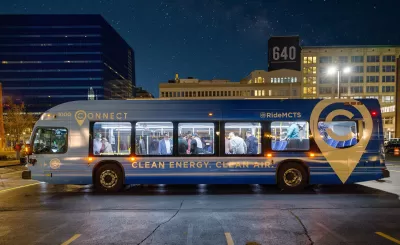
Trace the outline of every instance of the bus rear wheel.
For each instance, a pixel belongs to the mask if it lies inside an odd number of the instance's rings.
[[[282,190],[289,191],[298,191],[303,190],[306,186],[308,181],[308,177],[307,173],[302,165],[298,163],[286,163],[279,169],[278,178],[278,185]]]
[[[122,172],[120,168],[114,164],[107,164],[102,166],[96,171],[95,182],[95,187],[98,191],[107,192],[117,192],[121,190],[123,186],[123,176]]]

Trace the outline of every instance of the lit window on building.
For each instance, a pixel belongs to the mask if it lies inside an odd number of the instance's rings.
[[[254,80],[257,81],[254,83],[264,83],[264,81],[265,81],[263,77],[258,77]]]
[[[317,77],[313,76],[309,77],[304,77],[303,79],[303,83],[307,85],[316,84]],[[296,80],[297,82],[297,77]]]
[[[303,72],[305,75],[316,74],[316,69],[318,68],[314,67],[303,67]]]
[[[395,105],[393,105],[391,106],[382,107],[381,109],[381,112],[384,113],[395,112]]]
[[[394,96],[382,96],[382,102],[385,103],[394,103]]]
[[[315,56],[307,56],[303,58],[303,63],[306,64],[316,64],[316,60],[317,60]]]
[[[303,94],[306,95],[311,95],[316,94],[316,87],[304,87],[303,90]]]

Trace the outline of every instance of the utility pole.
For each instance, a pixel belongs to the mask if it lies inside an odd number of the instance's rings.
[[[2,89],[2,85],[0,82],[0,150],[4,150],[5,144],[4,146],[5,140],[4,121],[3,114],[3,98]]]

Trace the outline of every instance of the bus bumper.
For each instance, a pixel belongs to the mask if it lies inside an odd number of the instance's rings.
[[[382,169],[383,178],[389,178],[390,176],[390,172],[386,169]]]
[[[22,179],[31,179],[31,171],[30,170],[26,170],[22,172]]]

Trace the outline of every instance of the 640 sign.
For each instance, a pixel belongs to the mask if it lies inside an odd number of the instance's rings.
[[[290,46],[289,48],[287,47],[283,47],[281,51],[279,47],[273,47],[273,60],[277,61],[280,60],[287,60],[294,61],[296,58],[296,47],[294,46]]]
[[[271,37],[268,42],[268,51],[269,55],[268,64],[268,70],[271,71],[275,70],[284,69],[296,70],[300,71],[301,67],[300,61],[301,51],[299,44],[299,37],[295,36],[295,37],[289,36],[291,37]]]

